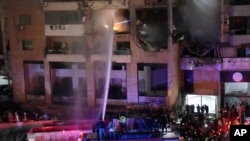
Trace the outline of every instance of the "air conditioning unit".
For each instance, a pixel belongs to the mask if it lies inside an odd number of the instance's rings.
[[[53,30],[57,30],[57,25],[50,25],[50,29]]]
[[[17,27],[18,30],[23,30],[24,28],[25,27],[21,24],[17,25]]]
[[[65,30],[65,25],[50,25],[50,29],[53,30]]]
[[[82,19],[82,23],[85,23],[86,19],[86,16],[83,16]]]
[[[65,30],[65,25],[57,25],[57,29],[61,30]]]

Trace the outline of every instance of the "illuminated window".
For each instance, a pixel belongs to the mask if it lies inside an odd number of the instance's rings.
[[[217,109],[218,108],[214,105],[217,105],[217,98],[216,96],[208,95],[198,95],[188,94],[186,97],[186,104],[189,105],[194,105],[195,109],[194,107],[194,112],[197,112],[197,105],[199,104],[201,106],[207,105],[208,107],[208,113],[216,113]]]
[[[119,9],[121,10],[116,10],[115,15],[114,25],[113,29],[115,34],[125,34],[130,33],[130,23],[129,10]]]

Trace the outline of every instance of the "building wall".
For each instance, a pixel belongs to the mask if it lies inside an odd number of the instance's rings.
[[[215,70],[194,70],[193,74],[194,78],[194,93],[200,94],[213,95],[218,95],[219,81],[219,72],[221,71]]]
[[[43,13],[40,4],[36,1],[30,0],[22,1],[11,0],[7,2],[7,17],[8,23],[7,21],[8,31],[9,35],[8,36],[10,43],[10,62],[12,70],[12,76],[16,76],[13,78],[14,94],[14,100],[18,102],[25,102],[24,84],[25,86],[24,80],[23,61],[26,60],[35,61],[33,60],[43,61],[44,57],[43,53],[45,45],[44,31],[43,27],[44,22]],[[19,30],[18,27],[20,23],[19,18],[21,14],[25,15],[26,14],[31,15],[32,19],[32,25],[25,26],[23,30]],[[33,51],[22,51],[22,40],[32,40],[33,44]]]
[[[51,75],[49,62],[44,54],[44,50],[46,45],[45,28],[44,13],[43,8],[39,2],[40,1],[28,0],[23,1],[17,0],[8,0],[7,5],[8,10],[7,15],[8,19],[8,37],[10,41],[11,59],[10,61],[12,69],[12,75],[14,90],[14,100],[17,102],[26,102],[24,71],[23,61],[44,61],[45,93],[45,103],[51,103]],[[131,25],[131,30],[129,34],[123,35],[115,35],[113,45],[115,50],[117,41],[130,41],[131,57],[131,61],[126,64],[127,96],[127,103],[138,103],[139,99],[138,90],[138,80],[137,63],[147,63],[168,64],[169,54],[168,50],[165,50],[157,52],[147,52],[138,46],[135,37],[136,39],[135,23]],[[194,93],[201,94],[207,94],[216,95],[218,91],[219,74],[218,70],[204,70],[194,70],[194,77],[193,81],[194,87]],[[93,60],[87,56],[86,59],[86,71],[87,89],[88,105],[96,105],[94,87],[95,82],[94,75],[94,69]],[[95,41],[89,31],[93,23],[86,21],[84,27],[85,36],[79,37],[86,41],[89,50],[92,48]],[[24,14],[31,15],[32,24],[28,26],[24,26],[22,30],[18,29],[19,21],[19,15]],[[140,0],[131,2],[131,4],[135,4],[129,8],[131,21],[136,21],[135,10],[133,6],[143,7],[145,1]],[[33,50],[25,51],[22,48],[22,40],[32,40],[33,44]],[[86,20],[91,16],[91,10],[87,9],[84,11],[86,14]],[[223,53],[230,57],[234,52],[235,53],[233,49],[232,51]],[[63,40],[68,40],[61,37],[59,38]],[[67,60],[66,57],[62,60]]]
[[[44,30],[45,26],[44,15],[42,7],[39,1],[28,0],[24,1],[16,0],[11,0],[7,2],[8,14],[7,12],[8,20],[8,29],[10,42],[11,58],[10,62],[13,69],[12,70],[13,81],[14,91],[14,100],[17,102],[26,102],[25,90],[24,71],[23,61],[43,61],[45,65],[44,64],[45,80],[45,86],[46,92],[45,97],[47,103],[51,103],[51,91],[50,72],[49,63],[44,55],[45,42],[46,43]],[[167,64],[168,58],[168,51],[154,52],[145,52],[144,50],[137,46],[134,39],[136,37],[131,33],[136,33],[132,30],[129,36],[118,36],[114,38],[114,45],[118,41],[130,41],[132,55],[131,56],[131,62],[127,64],[127,96],[128,94],[127,102],[138,102],[137,77],[137,63],[162,63]],[[32,23],[31,25],[24,26],[22,30],[18,29],[19,23],[19,16],[24,14],[31,15]],[[33,50],[27,51],[22,50],[22,40],[32,40],[33,46]],[[93,85],[94,79],[88,78],[93,76],[88,74],[95,69],[92,69],[93,65],[86,65],[88,69],[86,73],[87,75],[88,85]],[[93,86],[87,86],[88,90],[88,95],[90,103],[94,103]],[[90,43],[89,46],[91,48],[93,41],[91,37],[86,37],[87,42]],[[86,26],[86,32],[88,32],[88,26]],[[92,61],[87,58],[87,62]],[[131,21],[135,21],[133,18]]]

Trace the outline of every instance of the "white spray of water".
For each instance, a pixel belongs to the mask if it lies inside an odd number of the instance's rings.
[[[107,42],[106,47],[107,45],[107,58],[106,77],[104,92],[103,101],[102,118],[104,121],[106,110],[106,108],[108,96],[110,81],[111,69],[112,63],[113,41],[113,34],[114,18],[114,12],[112,11],[108,11],[106,17],[108,20],[107,25],[104,27],[108,29],[107,30],[104,38],[105,38]]]

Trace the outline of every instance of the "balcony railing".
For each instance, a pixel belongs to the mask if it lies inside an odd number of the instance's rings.
[[[131,51],[128,49],[124,50],[116,50],[114,51],[114,55],[131,55]]]
[[[124,49],[126,50],[117,50],[113,51],[113,55],[131,55],[131,51],[128,49]],[[103,48],[95,48],[94,49],[93,48],[91,52],[93,53],[91,54],[105,54],[107,51]]]
[[[45,49],[45,53],[48,54],[84,54],[84,51],[80,49],[76,48],[70,48],[72,49],[67,48],[63,49],[63,48],[58,49],[54,48],[49,48],[51,49]]]

